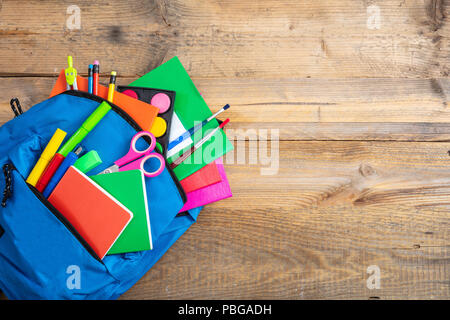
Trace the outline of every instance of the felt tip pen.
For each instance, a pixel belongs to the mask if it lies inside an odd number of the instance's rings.
[[[178,158],[173,161],[170,165],[170,166],[173,170],[175,168],[185,160],[193,153],[198,149],[214,135],[217,131],[225,126],[229,121],[229,119],[226,119],[225,121],[216,128],[209,133],[203,138],[193,146],[185,152]]]
[[[95,95],[98,95],[99,77],[99,64],[98,60],[95,60],[93,66],[93,92],[91,92]]]
[[[43,197],[48,198],[53,191],[56,186],[64,175],[70,166],[71,166],[77,161],[79,153],[80,154],[83,148],[79,147],[76,151],[73,152],[69,152],[67,156],[58,168],[48,183],[43,192]]]
[[[56,171],[64,160],[65,157],[58,153],[56,153],[44,171],[42,175],[35,186],[38,191],[43,192],[46,187]]]
[[[107,100],[110,102],[113,102],[114,92],[115,88],[116,78],[117,73],[114,71],[111,72],[111,73],[109,85],[108,96]]]
[[[45,188],[54,174],[61,164],[69,152],[71,152],[86,136],[98,123],[106,114],[111,108],[107,102],[102,102],[97,108],[85,121],[82,125],[69,139],[54,156],[48,165],[46,169],[37,183],[36,188],[38,191],[42,192]]]
[[[66,157],[68,153],[74,149],[76,145],[78,145],[86,136],[103,118],[111,109],[111,107],[108,103],[104,101],[97,108],[83,123],[81,126],[69,139],[61,148],[58,152],[60,154],[64,157]]]
[[[88,68],[88,91],[89,93],[93,93],[93,66],[91,63]]]
[[[230,106],[231,105],[227,104],[226,105],[214,114],[205,120],[186,131],[181,135],[177,138],[169,143],[168,146],[168,150],[172,149],[180,143],[192,136],[197,131],[200,129],[210,121],[229,108]]]
[[[45,148],[36,164],[27,178],[26,182],[35,187],[38,181],[54,155],[60,146],[66,136],[66,132],[60,129],[57,129],[50,140]]]

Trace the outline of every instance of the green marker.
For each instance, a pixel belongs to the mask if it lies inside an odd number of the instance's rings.
[[[70,138],[63,146],[58,153],[65,157],[66,157],[68,153],[72,151],[86,136],[103,118],[111,109],[111,106],[106,102],[102,102],[97,108],[84,122],[81,126]]]
[[[73,166],[81,171],[81,172],[86,173],[88,172],[102,163],[102,161],[100,157],[96,151],[95,150],[91,150],[76,161]]]

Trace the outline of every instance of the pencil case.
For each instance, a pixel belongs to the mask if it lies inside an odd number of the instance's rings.
[[[0,178],[1,203],[0,213],[0,288],[9,299],[115,299],[137,282],[196,219],[201,207],[178,215],[185,201],[185,194],[168,167],[158,176],[146,180],[151,229],[154,246],[153,250],[107,256],[101,261],[73,226],[31,185],[27,184],[25,180],[56,128],[63,128],[68,132],[74,132],[88,115],[92,113],[103,99],[81,91],[66,91],[36,105],[0,127],[0,164],[4,179]],[[92,174],[99,173],[128,151],[131,138],[141,129],[131,117],[116,105],[111,104],[112,109],[83,141],[84,148],[98,151],[103,161],[102,165],[92,170]]]

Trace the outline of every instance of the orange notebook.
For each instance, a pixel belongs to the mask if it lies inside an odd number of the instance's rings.
[[[115,91],[114,96],[113,103],[118,106],[135,120],[143,130],[150,131],[159,111],[159,108],[119,92]],[[62,70],[50,94],[50,98],[62,92],[66,91],[66,82],[64,70]],[[80,91],[88,92],[88,79],[78,76],[77,77],[77,84]],[[98,92],[100,97],[107,99],[108,93],[108,88],[99,84]]]
[[[75,167],[71,166],[60,181],[47,200],[68,220],[81,236],[91,247],[102,260],[106,254],[134,216],[129,210]]]

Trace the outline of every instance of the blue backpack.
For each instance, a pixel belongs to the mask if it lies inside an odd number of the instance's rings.
[[[154,249],[147,251],[110,255],[101,260],[67,220],[33,187],[27,184],[25,180],[57,127],[72,134],[104,99],[82,91],[67,91],[36,105],[23,114],[16,113],[16,117],[0,127],[0,166],[3,170],[4,178],[0,176],[1,205],[0,210],[0,289],[9,299],[115,299],[136,283],[195,221],[202,208],[197,208],[178,215],[186,200],[184,191],[168,165],[160,176],[146,179],[149,210]],[[104,162],[88,174],[100,173],[128,151],[131,138],[141,129],[132,118],[117,106],[110,103],[112,109],[82,142],[83,150],[96,150]],[[146,141],[138,141],[145,148]]]

